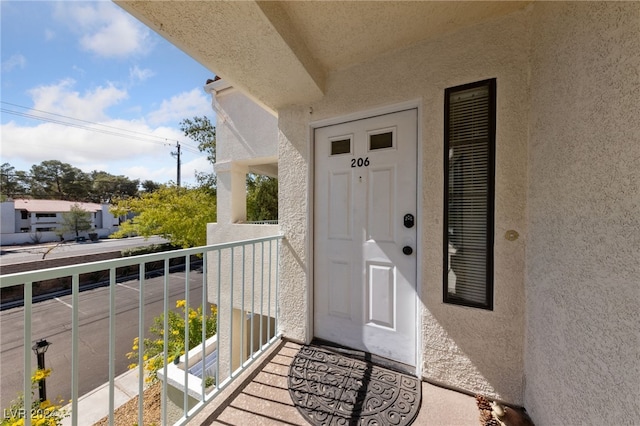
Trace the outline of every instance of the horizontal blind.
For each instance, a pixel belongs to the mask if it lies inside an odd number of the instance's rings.
[[[447,264],[447,294],[446,301],[458,301],[472,305],[487,306],[491,304],[488,298],[487,286],[493,284],[489,282],[487,273],[488,255],[488,232],[493,232],[489,228],[489,197],[493,194],[490,188],[491,152],[491,96],[489,84],[462,90],[448,92],[448,122],[446,123],[448,132],[447,227],[446,231],[448,240],[445,258]]]

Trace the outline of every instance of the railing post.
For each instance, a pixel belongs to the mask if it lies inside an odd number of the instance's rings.
[[[250,355],[253,360],[254,354],[254,329],[255,307],[255,277],[256,249],[256,245],[254,242],[252,245],[252,275],[251,298],[251,315],[250,346]]]
[[[269,240],[269,266],[268,289],[268,304],[267,309],[268,313],[267,318],[268,316],[267,329],[267,341],[271,341],[271,302],[272,304],[271,297],[272,273],[272,262],[273,264],[272,252],[273,240]]]
[[[79,360],[79,279],[79,274],[74,274],[72,277],[72,358],[72,412],[72,426],[77,426],[78,422],[78,390],[79,386],[78,382]]]
[[[32,290],[33,282],[26,282],[23,287],[24,309],[24,359],[24,379],[23,383],[24,407],[27,411],[25,413],[25,425],[31,426],[31,413],[29,409],[32,405],[31,384],[31,355],[32,327],[31,321],[32,313]]]
[[[261,278],[260,301],[260,349],[262,349],[264,345],[263,331],[264,315],[264,261],[265,263],[264,254],[264,240],[261,243]]]
[[[244,328],[246,320],[245,317],[245,262],[246,246],[244,243],[242,246],[242,258],[241,291],[241,299],[240,338],[240,365],[243,365],[245,360],[244,353],[244,342],[245,332]]]
[[[233,286],[234,282],[234,266],[235,262],[234,253],[234,248],[232,245],[231,249],[230,272],[230,287],[229,294],[230,298],[229,307],[229,368],[229,377],[232,378],[233,376],[233,296],[234,290]]]
[[[138,352],[138,395],[144,395],[144,338],[145,334],[144,323],[144,310],[145,302],[144,291],[146,275],[146,263],[142,262],[141,261],[139,269],[139,303]],[[138,398],[138,425],[144,425],[144,398]]]
[[[203,251],[202,254],[202,326],[202,343],[201,347],[202,353],[203,375],[202,386],[202,397],[201,401],[205,401],[206,381],[205,371],[206,369],[206,351],[207,329],[207,311],[208,299],[207,276],[207,261],[208,263],[207,251]]]
[[[216,324],[216,334],[218,338],[216,342],[217,350],[218,355],[216,361],[216,390],[220,390],[220,356],[221,352],[220,343],[220,323],[221,315],[220,317],[221,308],[221,270],[220,266],[221,262],[221,251],[222,250],[218,249],[217,278],[217,301],[218,305],[217,310],[218,314]]]
[[[114,384],[115,376],[115,355],[116,317],[116,305],[115,301],[116,283],[116,268],[112,267],[109,271],[109,310],[110,314],[109,321],[109,404],[109,422],[110,426],[113,426],[114,422],[115,388]]]
[[[281,240],[276,240],[276,260],[275,258],[276,266],[276,285],[275,308],[275,334],[277,335],[279,327],[279,283],[280,285],[279,276],[279,268],[280,254]]]
[[[165,258],[164,265],[164,286],[163,323],[163,330],[165,331],[163,334],[163,375],[166,379],[168,366],[167,367],[168,353],[168,322],[169,300],[169,267],[170,265],[169,258]],[[163,426],[168,424],[167,411],[167,401],[168,397],[167,388],[167,384],[168,380],[164,379],[162,386],[161,417],[161,422]]]
[[[183,397],[183,404],[184,416],[186,417],[188,410],[188,377],[189,375],[188,370],[189,366],[188,353],[190,349],[189,345],[190,343],[190,294],[189,289],[190,261],[190,257],[188,254],[185,258],[185,308],[184,312],[185,320],[185,339],[184,344],[185,348],[184,361],[184,377],[185,383],[184,385],[185,389]],[[170,330],[165,330],[165,334],[171,333]],[[204,368],[203,373],[204,375]]]

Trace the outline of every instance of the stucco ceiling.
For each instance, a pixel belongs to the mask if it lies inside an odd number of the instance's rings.
[[[354,65],[422,40],[436,37],[526,7],[529,1],[498,1],[494,2],[472,1],[284,1],[266,2],[244,1],[145,1],[113,0],[120,6],[207,67],[264,105],[276,110],[286,105],[311,102],[323,96],[326,78],[332,71]]]
[[[526,2],[505,2],[407,1],[386,2],[376,1],[337,1],[328,3],[312,1],[292,1],[281,3],[296,31],[314,56],[327,71],[347,67],[395,49],[426,39],[444,34],[489,18],[505,14],[526,6]]]

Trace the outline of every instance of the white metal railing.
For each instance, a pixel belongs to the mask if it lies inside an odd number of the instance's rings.
[[[109,314],[108,328],[105,332],[109,350],[108,397],[109,425],[114,424],[115,393],[116,301],[117,268],[137,266],[140,286],[138,329],[138,340],[142,343],[149,324],[145,324],[145,298],[143,293],[147,272],[145,268],[149,262],[163,262],[163,302],[164,330],[168,330],[170,303],[169,285],[171,276],[170,259],[184,258],[184,287],[185,303],[188,308],[191,267],[190,260],[193,256],[202,258],[202,314],[207,315],[206,302],[211,301],[217,305],[217,352],[215,386],[206,390],[204,379],[199,399],[195,405],[190,407],[187,391],[190,376],[185,366],[184,377],[185,391],[181,417],[175,420],[176,426],[185,424],[225,388],[266,349],[278,340],[278,266],[281,235],[167,252],[5,275],[0,277],[0,289],[24,284],[23,383],[24,425],[31,425],[30,407],[32,403],[32,343],[33,285],[41,281],[71,276],[71,345],[69,352],[71,363],[71,424],[76,426],[82,415],[78,410],[79,390],[79,300],[81,275],[108,270]],[[145,389],[143,344],[138,348],[138,394],[142,395]],[[168,401],[168,379],[162,382],[162,425],[172,424],[167,411]],[[188,342],[188,309],[185,309],[185,353],[180,359],[188,368],[190,348]],[[168,332],[164,332],[163,375],[167,378]],[[145,424],[143,416],[143,398],[139,398],[138,424]],[[201,352],[206,353],[206,329],[203,318]],[[241,330],[234,330],[233,311],[239,312],[240,321],[235,324]],[[253,324],[256,316],[260,325]],[[233,345],[240,340],[239,349]]]
[[[279,223],[277,219],[275,220],[266,220],[252,221],[248,221],[242,223],[244,224],[271,225],[276,225]]]

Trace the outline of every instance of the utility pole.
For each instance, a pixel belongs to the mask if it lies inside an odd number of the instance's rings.
[[[171,153],[171,155],[177,158],[177,186],[180,187],[181,183],[181,150],[180,143],[176,142],[177,151]]]

